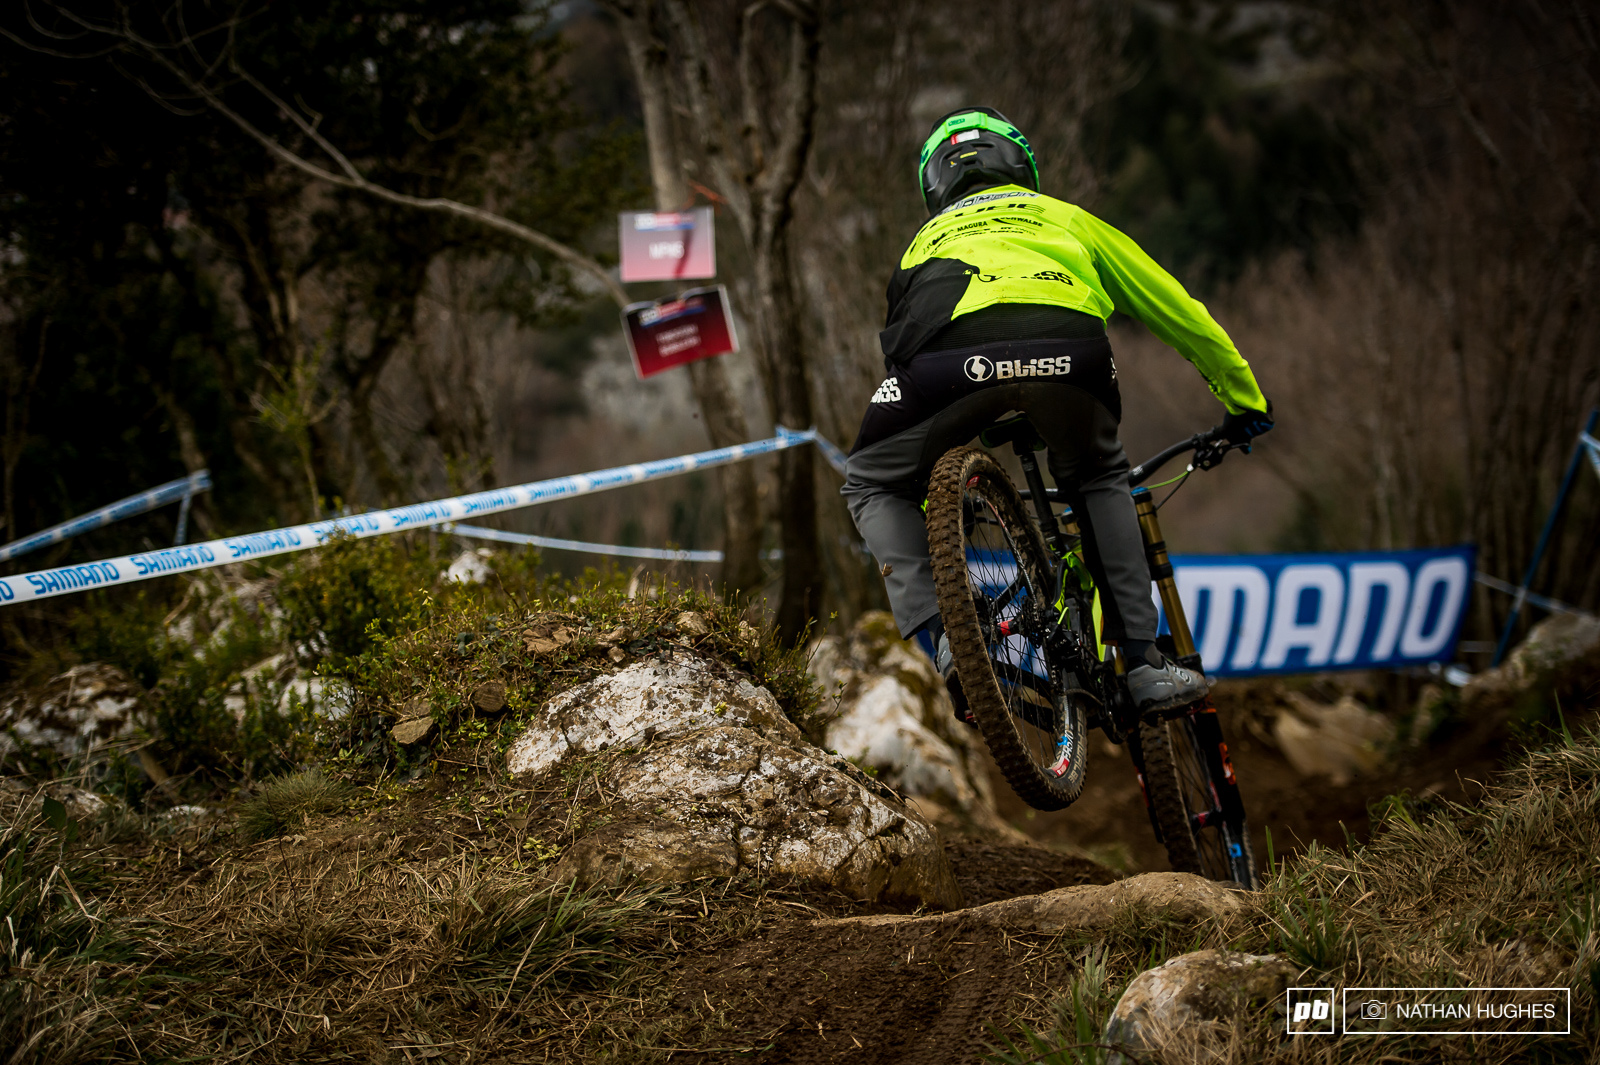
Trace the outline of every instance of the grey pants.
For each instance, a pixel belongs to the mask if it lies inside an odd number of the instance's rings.
[[[1154,641],[1157,624],[1147,563],[1128,484],[1129,464],[1117,435],[1120,409],[1108,344],[1101,342],[1026,342],[919,355],[881,386],[863,422],[862,433],[849,458],[843,493],[858,529],[882,569],[898,630],[907,638],[938,614],[922,508],[932,467],[949,448],[969,442],[978,432],[1011,411],[1025,412],[1048,446],[1048,470],[1081,520],[1087,559],[1102,595],[1107,637]],[[992,367],[1004,361],[1021,367],[1024,356],[1072,350],[1072,373],[1055,372],[1074,381],[1033,377],[1001,379],[974,360],[974,351]],[[1105,365],[1096,367],[1097,350],[1083,350],[1085,343],[1098,343]]]

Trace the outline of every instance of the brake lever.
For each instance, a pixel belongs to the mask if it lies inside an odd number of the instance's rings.
[[[1248,441],[1238,444],[1219,438],[1207,442],[1196,448],[1191,463],[1193,469],[1210,470],[1221,464],[1227,452],[1231,450],[1238,450],[1246,454],[1251,453],[1251,443]]]

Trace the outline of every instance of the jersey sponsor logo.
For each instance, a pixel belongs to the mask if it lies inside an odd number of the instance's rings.
[[[892,377],[883,381],[870,400],[872,404],[897,402],[901,400],[902,396],[897,377]]]
[[[986,224],[999,223],[1024,224],[1040,228],[1045,224],[1037,219],[1014,213],[1023,210],[1043,211],[1033,205],[1022,204],[999,203],[977,208],[971,213],[976,216],[986,215],[990,212],[1009,212],[981,218],[977,221]],[[976,223],[970,223],[960,229],[970,228]],[[963,217],[965,212],[952,217]]]
[[[1057,282],[1071,286],[1075,285],[1074,279],[1068,274],[1061,271],[1049,270],[1044,270],[1018,278],[1018,280],[1039,280]],[[981,283],[990,283],[1008,279],[1008,275],[991,274],[979,272],[975,275]]]
[[[993,377],[995,372],[994,367],[990,360],[980,355],[974,355],[965,360],[964,367],[966,375],[970,380],[981,383]]]
[[[1023,360],[1004,360],[996,364],[996,377],[1002,379],[1064,375],[1071,372],[1071,355]]]

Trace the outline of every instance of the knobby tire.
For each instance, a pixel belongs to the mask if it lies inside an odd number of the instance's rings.
[[[1143,782],[1152,813],[1174,871],[1194,873],[1213,880],[1236,882],[1249,889],[1256,885],[1255,863],[1236,783],[1229,783],[1223,768],[1220,731],[1215,726],[1214,709],[1140,724],[1139,739],[1144,765]],[[1196,812],[1221,811],[1215,823],[1200,827],[1193,822]],[[1208,718],[1209,729],[1196,728],[1196,719]]]
[[[1088,760],[1083,707],[1075,700],[1062,698],[1062,678],[1053,666],[1044,667],[1045,676],[1018,684],[1022,671],[1007,660],[1006,638],[997,634],[995,613],[1003,613],[1039,632],[1051,605],[1052,565],[1043,538],[1007,474],[987,452],[958,447],[946,453],[935,466],[930,482],[927,511],[928,538],[937,596],[956,671],[974,719],[1006,781],[1022,800],[1039,810],[1060,810],[1081,795]],[[968,564],[968,546],[978,548],[991,561],[1009,554],[1024,585],[1006,598],[975,588]],[[1051,771],[1060,759],[1045,753],[1044,739],[1051,730],[1068,736],[1068,763],[1059,775]],[[1043,648],[1025,639],[1020,653],[1012,642],[1010,655],[1023,654],[1024,665],[1043,657]],[[981,528],[980,544],[973,544],[971,534]]]

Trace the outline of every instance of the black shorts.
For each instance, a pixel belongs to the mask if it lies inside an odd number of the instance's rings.
[[[1063,412],[1092,399],[1104,407],[1120,423],[1121,406],[1110,342],[1103,336],[1088,339],[1005,341],[967,348],[917,354],[887,377],[870,399],[852,454],[945,412],[951,414],[949,431],[935,434],[945,439],[965,433],[961,440],[970,439],[982,427],[1012,409],[1023,410],[1035,406],[1042,395],[1061,395]],[[1033,402],[1022,401],[1025,393]]]

